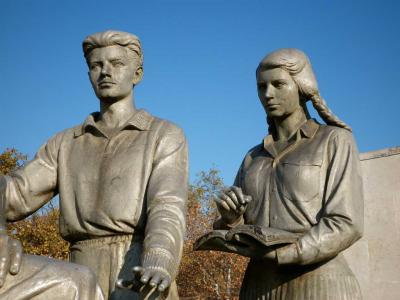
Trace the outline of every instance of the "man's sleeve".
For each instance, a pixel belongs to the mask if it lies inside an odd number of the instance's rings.
[[[162,137],[161,137],[157,146],[155,153],[152,171],[148,185],[147,194],[147,222],[145,232],[144,246],[142,258],[142,265],[147,268],[161,269],[168,272],[173,280],[177,274],[182,253],[185,228],[186,207],[188,188],[188,153],[186,140],[181,129],[175,127]]]
[[[57,158],[59,146],[61,139],[61,134],[53,137],[44,145],[40,148],[33,160],[29,162],[22,168],[7,176],[0,176],[0,214],[8,221],[14,221],[22,219],[34,212],[51,199],[57,192]]]
[[[362,236],[363,228],[363,198],[362,181],[359,157],[357,149],[351,134],[344,130],[338,130],[333,133],[329,142],[328,149],[329,163],[327,167],[327,172],[325,186],[325,194],[323,207],[321,211],[321,216],[317,224],[310,229],[305,235],[301,237],[297,243],[277,250],[277,258],[279,264],[290,264],[294,263],[303,265],[310,264],[325,260],[333,257],[350,246]]]

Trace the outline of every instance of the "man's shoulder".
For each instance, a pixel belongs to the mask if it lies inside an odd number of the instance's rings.
[[[158,135],[171,135],[169,134],[178,135],[184,135],[183,129],[173,122],[170,121],[165,119],[160,118],[156,116],[150,116],[152,117],[152,121],[150,126],[150,130],[154,130],[158,132]]]
[[[83,125],[76,125],[78,126],[70,127],[58,132],[52,136],[51,137],[49,140],[49,142],[51,141],[60,142],[64,140],[69,138],[73,138],[76,132],[81,130],[82,126]]]

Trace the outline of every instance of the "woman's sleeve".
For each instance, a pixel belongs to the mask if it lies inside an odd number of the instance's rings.
[[[228,230],[240,225],[244,224],[244,217],[242,214],[240,217],[231,224],[226,224],[220,216],[213,224],[213,229],[216,230]],[[242,188],[242,176],[244,165],[246,161],[247,155],[246,156],[244,160],[243,160],[235,178],[233,185],[234,186]]]
[[[310,264],[325,260],[333,257],[350,246],[362,236],[363,228],[363,199],[362,180],[358,150],[352,137],[351,133],[345,130],[339,129],[333,132],[330,138],[327,151],[328,161],[323,204],[318,223],[314,226],[294,244],[281,248],[277,250],[277,259],[279,264],[299,264],[303,265]]]

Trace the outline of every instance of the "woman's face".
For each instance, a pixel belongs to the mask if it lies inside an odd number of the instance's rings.
[[[288,72],[279,68],[273,68],[275,69],[262,70],[257,73],[257,86],[259,98],[267,114],[271,118],[284,118],[289,116],[300,107],[301,107],[298,89],[296,84]]]

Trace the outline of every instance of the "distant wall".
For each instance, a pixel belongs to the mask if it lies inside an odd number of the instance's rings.
[[[364,237],[344,253],[361,286],[364,300],[378,299],[383,300],[400,300],[400,294],[400,147],[365,153],[360,155],[363,177],[365,204],[364,220],[365,224]]]

